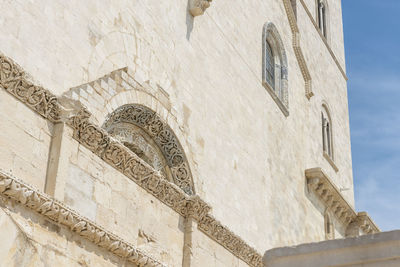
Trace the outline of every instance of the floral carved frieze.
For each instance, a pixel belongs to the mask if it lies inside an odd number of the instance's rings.
[[[193,181],[188,162],[187,162],[184,151],[175,135],[169,126],[164,122],[161,119],[155,112],[144,106],[135,104],[128,105],[124,105],[116,110],[106,119],[103,128],[109,131],[115,124],[126,123],[133,124],[145,130],[149,136],[153,139],[163,154],[171,171],[174,183],[185,192],[190,195],[194,194],[194,190]]]
[[[40,86],[35,85],[28,80],[27,76],[21,67],[20,67],[11,60],[0,53],[0,86],[4,88],[8,92],[32,109],[47,119],[53,122],[59,121],[60,117],[60,106],[56,97],[47,90]]]
[[[189,0],[189,10],[192,16],[196,16],[203,15],[205,11],[210,5],[212,1],[213,0]]]
[[[214,240],[219,243],[223,246],[233,254],[247,263],[251,266],[255,266],[259,267],[263,266],[262,260],[262,256],[253,248],[246,244],[247,243],[238,237],[226,227],[224,226],[211,215],[208,215],[198,222],[198,228]]]
[[[53,199],[47,195],[37,190],[9,175],[0,170],[0,194],[13,200],[18,202],[53,221],[67,227],[72,231],[78,234],[98,246],[103,248],[120,257],[125,258],[129,261],[139,266],[149,266],[160,267],[165,265],[145,254],[131,244],[123,240],[119,237],[109,232],[88,219],[80,215],[65,205]]]

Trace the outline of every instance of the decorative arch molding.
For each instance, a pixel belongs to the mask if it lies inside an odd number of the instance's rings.
[[[289,108],[288,85],[288,63],[286,53],[283,42],[281,38],[275,25],[271,22],[265,23],[263,29],[262,44],[263,51],[262,78],[264,86],[278,105],[282,111],[287,117],[289,114]],[[270,85],[267,80],[267,46],[271,47],[273,56],[274,66],[274,86]]]
[[[150,138],[154,141],[164,156],[172,177],[172,181],[186,193],[190,195],[195,194],[193,179],[185,153],[180,143],[171,128],[158,116],[156,112],[140,104],[128,104],[120,107],[110,114],[103,125],[104,129],[109,132],[117,125],[121,127],[122,124],[131,124],[139,127],[147,133]]]

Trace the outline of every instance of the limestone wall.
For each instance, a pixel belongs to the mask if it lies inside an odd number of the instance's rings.
[[[189,163],[197,195],[212,207],[212,215],[234,233],[259,252],[279,246],[324,240],[324,205],[308,191],[304,171],[309,168],[322,167],[339,188],[347,189],[343,193],[348,202],[354,206],[346,80],[339,67],[345,68],[339,1],[332,5],[332,22],[339,26],[332,33],[330,41],[334,58],[321,39],[302,4],[297,5],[297,20],[304,59],[311,75],[314,97],[306,98],[306,86],[293,45],[293,33],[283,1],[242,1],[238,3],[214,1],[204,15],[193,18],[188,12],[188,2],[184,0],[165,1],[151,0],[145,2],[118,0],[74,2],[67,1],[3,2],[2,22],[4,26],[0,33],[0,51],[20,64],[36,83],[42,85],[54,94],[78,100],[92,113],[94,122],[100,127],[108,114],[124,104],[137,103],[153,109],[171,128],[180,141]],[[173,266],[180,265],[183,256],[184,230],[182,217],[74,140],[70,126],[56,126],[33,112],[4,91],[0,89],[0,121],[4,129],[0,134],[1,149],[0,167],[53,196],[100,225],[157,255],[157,259]],[[289,117],[285,116],[262,85],[261,68],[263,24],[273,21],[281,37],[288,57],[289,87]],[[215,266],[244,263],[201,232],[194,230],[199,250],[194,250],[194,267],[208,257]],[[323,156],[320,117],[323,102],[328,104],[332,117],[336,171]],[[127,66],[131,89],[126,84],[114,90],[113,80],[107,78],[110,73]],[[337,222],[337,237],[344,236],[344,228]],[[97,80],[100,87],[94,89],[84,85]],[[55,143],[60,142],[60,149],[51,148],[51,137]]]

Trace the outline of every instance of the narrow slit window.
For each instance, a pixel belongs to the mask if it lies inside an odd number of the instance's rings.
[[[326,107],[324,105],[321,113],[322,119],[322,135],[323,153],[327,155],[333,160],[333,142],[332,125],[329,113]]]
[[[318,23],[319,29],[320,29],[323,36],[326,37],[327,35],[327,28],[326,9],[326,5],[323,0],[318,0]]]
[[[274,71],[275,65],[274,58],[273,54],[272,49],[268,41],[266,43],[266,77],[267,81],[271,87],[275,90],[275,69]]]

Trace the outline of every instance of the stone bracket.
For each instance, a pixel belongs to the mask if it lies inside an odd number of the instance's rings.
[[[321,168],[315,168],[311,169],[306,169],[305,174],[306,178],[309,189],[314,192],[321,201],[325,204],[326,208],[330,209],[340,222],[341,221],[347,228],[347,226],[351,227],[355,225],[362,230],[366,234],[376,233],[380,232],[379,228],[374,224],[371,218],[365,213],[357,213],[352,207],[344,198],[338,189],[331,180]]]
[[[189,0],[189,10],[191,14],[193,17],[201,15],[203,15],[206,9],[209,7],[212,0]]]

